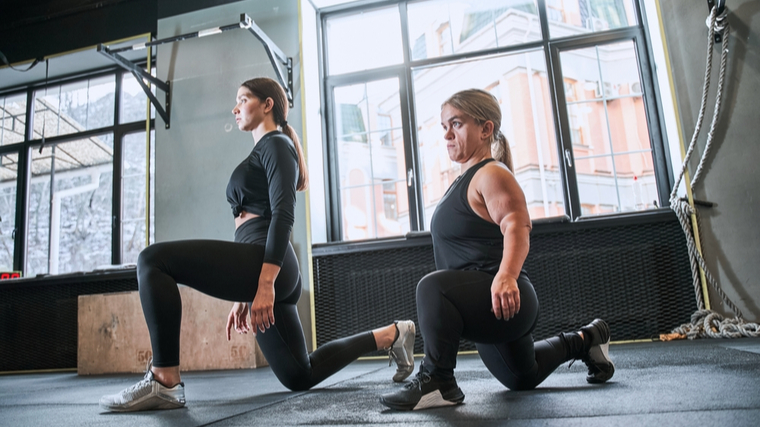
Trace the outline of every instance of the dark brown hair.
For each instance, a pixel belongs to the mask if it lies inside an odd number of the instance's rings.
[[[494,126],[492,136],[491,148],[492,156],[497,160],[503,163],[508,167],[510,171],[514,172],[512,154],[507,140],[503,133],[500,131],[502,118],[501,109],[497,99],[490,93],[484,90],[478,89],[468,89],[456,93],[444,102],[443,105],[450,105],[473,118],[480,126],[487,121],[491,121]]]
[[[272,79],[263,77],[246,80],[241,86],[246,88],[263,103],[268,98],[273,99],[273,107],[272,111],[275,123],[281,127],[283,133],[291,139],[294,143],[298,158],[299,174],[296,187],[298,191],[304,191],[308,186],[308,173],[304,156],[299,138],[292,126],[287,123],[287,119],[289,108],[287,97],[285,92],[281,85],[276,81]]]

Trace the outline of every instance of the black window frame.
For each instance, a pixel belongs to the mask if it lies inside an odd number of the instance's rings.
[[[123,141],[126,135],[141,132],[152,132],[155,127],[155,119],[150,117],[148,126],[145,120],[120,123],[120,113],[123,77],[126,73],[121,67],[112,66],[68,75],[44,81],[40,81],[0,91],[0,97],[5,97],[26,94],[26,119],[24,141],[0,146],[0,155],[18,154],[16,213],[14,235],[14,243],[13,270],[22,272],[22,276],[27,272],[27,240],[29,211],[29,190],[30,192],[32,150],[39,150],[43,143],[43,138],[33,138],[35,93],[48,87],[64,85],[101,77],[114,76],[115,82],[114,95],[114,119],[112,125],[76,133],[48,137],[44,138],[44,146],[56,145],[84,138],[109,134],[113,136],[113,162],[111,226],[112,243],[111,248],[111,263],[115,265],[122,264],[122,237],[121,233],[122,199]],[[144,68],[148,62],[144,60],[134,63]]]
[[[373,2],[350,3],[317,10],[317,28],[319,40],[319,69],[321,85],[321,107],[324,123],[323,129],[325,180],[327,199],[327,237],[330,242],[342,241],[342,217],[337,167],[336,131],[334,127],[334,112],[333,92],[336,87],[369,82],[386,78],[398,77],[404,142],[404,150],[407,173],[417,178],[421,169],[418,147],[414,109],[413,71],[422,67],[439,66],[469,59],[543,49],[549,79],[557,154],[563,188],[565,213],[570,221],[589,220],[601,220],[619,214],[583,216],[574,163],[571,137],[560,57],[562,51],[604,44],[633,41],[636,52],[651,148],[660,206],[668,206],[668,196],[674,181],[658,87],[654,69],[654,59],[645,15],[640,0],[632,0],[637,25],[614,29],[551,39],[546,0],[536,0],[541,32],[541,40],[515,45],[412,61],[410,57],[414,46],[410,40],[406,6],[416,0],[387,0]],[[328,68],[327,19],[390,7],[398,6],[402,35],[403,63],[364,71],[358,71],[330,76]],[[412,186],[408,186],[410,232],[424,231],[424,211],[421,181],[415,178]],[[636,216],[637,212],[620,212],[624,214]]]

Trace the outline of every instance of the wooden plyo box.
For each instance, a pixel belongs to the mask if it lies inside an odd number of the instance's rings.
[[[115,373],[141,373],[152,356],[149,334],[143,314],[138,292],[127,292],[78,296],[78,334],[77,369],[79,375]],[[230,342],[226,341],[225,326],[232,303],[207,296],[189,287],[179,286],[182,302],[182,318],[180,342],[180,366],[183,371],[227,369],[249,369],[268,365],[252,333],[240,334],[232,331]]]

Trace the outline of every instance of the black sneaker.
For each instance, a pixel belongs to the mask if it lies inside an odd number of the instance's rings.
[[[584,336],[590,337],[588,351],[580,358],[588,367],[587,383],[602,383],[607,381],[614,375],[615,367],[608,353],[610,338],[610,330],[608,325],[603,319],[596,319],[588,325],[581,328]]]
[[[432,377],[421,370],[410,383],[406,384],[402,390],[381,396],[380,401],[389,408],[397,410],[416,410],[439,407],[456,405],[462,403],[465,396],[457,384],[455,379],[447,380],[442,380]]]

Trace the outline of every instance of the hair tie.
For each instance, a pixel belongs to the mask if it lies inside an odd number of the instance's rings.
[[[284,128],[286,128],[288,125],[287,121],[285,120],[284,119],[281,123],[281,127]]]

